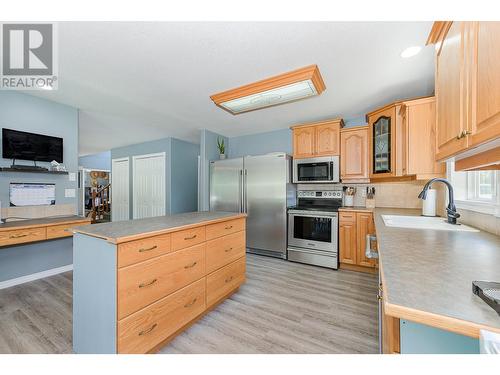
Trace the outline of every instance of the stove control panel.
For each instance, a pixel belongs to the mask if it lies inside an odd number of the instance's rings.
[[[342,199],[343,194],[342,190],[319,191],[311,191],[299,190],[297,193],[297,197],[300,198],[321,198],[338,199]]]

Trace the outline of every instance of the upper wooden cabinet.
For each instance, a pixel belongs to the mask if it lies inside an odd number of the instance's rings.
[[[440,33],[434,38],[428,38],[431,43],[437,43],[436,71],[437,129],[437,160],[445,160],[455,156],[460,159],[462,154],[467,150],[467,155],[484,152],[484,148],[474,149],[500,138],[500,22],[444,22]]]
[[[324,121],[298,125],[291,127],[293,134],[293,158],[307,158],[321,156],[327,156],[340,155],[340,130],[344,125],[342,118]]]
[[[443,166],[439,165],[435,159],[436,148],[435,97],[425,97],[416,99],[396,102],[376,110],[367,115],[367,120],[369,124],[368,132],[369,150],[369,172],[370,179],[376,181],[404,179],[426,179],[443,176],[445,171]]]
[[[368,126],[361,126],[359,127],[345,128],[341,129],[340,136],[340,151],[340,172],[342,182],[357,183],[365,183],[369,182],[369,174],[368,165],[369,161],[368,152]]]

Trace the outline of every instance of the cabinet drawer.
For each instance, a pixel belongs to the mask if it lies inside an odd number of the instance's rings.
[[[356,212],[339,212],[339,220],[341,225],[342,223],[343,222],[349,222],[351,223],[356,221]]]
[[[201,243],[205,241],[205,226],[201,226],[195,228],[184,230],[177,232],[171,233],[171,242],[172,250],[174,251]]]
[[[117,333],[117,349],[118,353],[145,353],[152,349],[199,315],[205,310],[205,278],[203,278],[160,300],[130,316],[118,322]]]
[[[121,244],[118,245],[118,267],[123,267],[149,259],[158,256],[171,252],[171,234],[165,234],[140,240],[133,241]]]
[[[159,299],[164,297],[202,277],[205,275],[205,243],[179,251],[168,254],[136,264],[122,268],[118,270],[118,319],[121,319]]]
[[[70,230],[70,228],[83,225],[90,224],[90,222],[86,223],[73,223],[50,226],[49,225],[46,229],[46,237],[47,239],[51,239],[63,237],[69,237],[73,235],[73,234]]]
[[[210,306],[232,291],[240,286],[245,280],[245,274],[246,264],[245,257],[242,257],[234,262],[214,272],[207,276],[207,306]]]
[[[245,230],[245,218],[240,218],[242,219],[237,219],[215,224],[207,225],[206,228],[206,239],[209,240],[229,234]]]
[[[206,255],[206,263],[207,273],[212,272],[244,256],[246,251],[246,240],[245,231],[241,231],[214,239],[207,242]]]
[[[46,238],[46,228],[44,227],[42,228],[37,228],[23,229],[7,231],[0,232],[0,246],[5,246],[23,243],[45,240]]]

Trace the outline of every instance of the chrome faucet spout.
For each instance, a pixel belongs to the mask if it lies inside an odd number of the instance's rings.
[[[446,209],[447,215],[447,219],[448,223],[453,224],[457,224],[457,219],[460,215],[456,210],[454,199],[453,188],[449,181],[443,178],[435,178],[428,181],[425,185],[423,189],[418,196],[419,199],[425,200],[427,196],[427,192],[428,190],[434,182],[441,182],[447,186],[448,190],[448,205]]]

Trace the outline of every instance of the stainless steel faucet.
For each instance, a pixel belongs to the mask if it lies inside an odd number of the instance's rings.
[[[454,203],[453,188],[449,181],[443,178],[435,178],[428,181],[424,187],[422,191],[418,196],[418,198],[425,200],[427,195],[427,191],[435,181],[445,183],[448,189],[449,199],[448,205],[446,209],[447,213],[447,219],[448,223],[457,225],[457,219],[460,215],[457,211]]]

